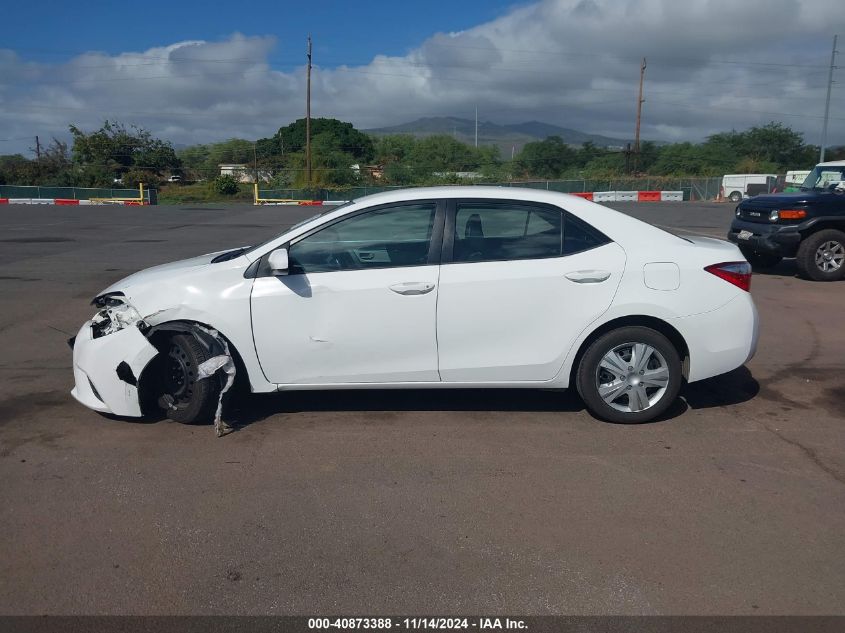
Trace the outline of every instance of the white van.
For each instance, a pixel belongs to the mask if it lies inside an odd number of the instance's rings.
[[[738,202],[744,198],[772,192],[776,188],[777,174],[735,174],[723,176],[721,191],[721,198],[727,198],[733,202]]]

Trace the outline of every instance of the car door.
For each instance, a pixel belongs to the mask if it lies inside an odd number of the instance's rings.
[[[279,384],[316,384],[417,382],[438,381],[436,327],[439,262],[445,206],[432,200],[373,207],[318,228],[289,244],[289,275],[275,276],[268,271],[255,279],[251,297],[252,321],[256,351],[267,380]]]
[[[558,372],[568,351],[578,335],[610,306],[625,267],[624,250],[586,223],[552,205],[506,200],[457,200],[449,203],[444,236],[444,257],[440,273],[437,322],[440,373],[442,382],[495,382],[550,381]]]

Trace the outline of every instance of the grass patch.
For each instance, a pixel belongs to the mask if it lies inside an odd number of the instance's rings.
[[[240,184],[237,193],[232,195],[224,195],[217,192],[212,181],[189,184],[170,184],[162,185],[158,191],[158,204],[208,203],[235,202],[253,202],[253,188],[251,184]]]

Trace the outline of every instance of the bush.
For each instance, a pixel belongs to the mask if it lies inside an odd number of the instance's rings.
[[[224,174],[217,177],[214,181],[214,188],[217,193],[230,196],[238,193],[239,189],[239,183],[238,179],[231,175],[227,174]]]
[[[166,183],[159,189],[158,198],[159,204],[207,203],[234,202],[251,202],[253,197],[252,187],[245,184],[240,185],[238,191],[235,195],[225,195],[218,192],[213,179],[212,181],[187,184],[172,184]]]
[[[131,169],[122,175],[122,186],[126,188],[138,188],[139,183],[144,183],[145,188],[157,188],[162,182],[161,178],[154,172],[141,169]]]

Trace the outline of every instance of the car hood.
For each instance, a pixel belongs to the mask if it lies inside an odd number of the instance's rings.
[[[759,195],[740,202],[740,207],[746,207],[767,208],[771,209],[787,207],[791,205],[804,205],[811,204],[824,196],[828,192],[808,191],[797,192]]]
[[[228,249],[159,265],[141,270],[126,277],[104,289],[98,296],[112,292],[122,292],[131,298],[133,288],[172,281],[183,274],[195,272],[199,268],[205,267],[211,264],[214,258],[224,253],[230,252],[235,249]]]

